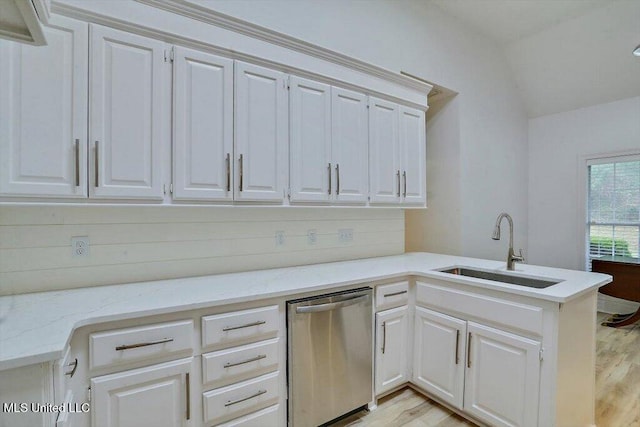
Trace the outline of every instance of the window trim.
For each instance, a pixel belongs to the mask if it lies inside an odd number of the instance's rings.
[[[624,151],[590,154],[580,156],[578,175],[579,188],[578,192],[578,227],[579,245],[578,243],[579,255],[578,260],[583,269],[587,271],[588,262],[587,249],[589,247],[588,226],[588,196],[589,192],[588,171],[589,166],[597,164],[612,163],[620,161],[633,161],[640,160],[640,150],[624,150]]]

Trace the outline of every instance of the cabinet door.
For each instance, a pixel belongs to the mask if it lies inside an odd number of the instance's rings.
[[[413,376],[413,382],[421,388],[448,403],[460,409],[463,404],[466,322],[462,320],[420,307],[416,307],[415,316],[415,334]]]
[[[331,109],[330,86],[320,83],[296,77],[290,77],[290,183],[291,193],[290,198],[292,202],[319,201],[328,201],[332,191],[330,187],[332,170],[331,159]]]
[[[288,175],[288,114],[286,82],[286,74],[277,71],[244,63],[237,61],[235,67],[236,101],[235,106],[236,182],[234,191],[236,200],[271,201],[283,201]]]
[[[366,203],[368,194],[368,150],[367,97],[359,93],[333,87],[332,92],[332,157],[333,161],[335,198],[336,202],[355,203]]]
[[[467,360],[464,409],[477,418],[495,426],[537,426],[540,365],[539,354],[541,346],[539,342],[468,321],[467,344]]]
[[[402,187],[402,197],[403,203],[422,206],[426,204],[426,125],[424,113],[425,112],[402,106],[400,109],[400,135]]]
[[[376,357],[375,380],[375,391],[377,395],[402,384],[408,381],[407,351],[408,343],[408,307],[404,306],[380,312],[376,314]]]
[[[0,155],[0,194],[7,196],[30,196],[86,198],[87,91],[88,25],[84,23],[56,16],[51,18],[51,25],[44,28],[48,45],[40,47],[0,40]]]
[[[186,425],[191,417],[196,415],[191,413],[191,396],[190,383],[196,378],[190,378],[192,369],[193,357],[143,368],[117,373],[91,379],[92,405],[92,426],[97,427],[174,427]]]
[[[399,157],[399,130],[398,125],[399,121],[398,104],[374,98],[369,98],[369,179],[370,199],[371,203],[399,203],[401,193],[401,175]]]
[[[174,123],[174,200],[231,200],[233,195],[231,173],[233,138],[233,61],[228,59],[184,48],[176,47],[174,53],[174,107],[173,111]]]
[[[163,101],[164,43],[136,35],[91,24],[90,29],[91,44],[90,49],[90,139],[93,151],[90,163],[90,197],[104,198],[162,199],[162,152],[165,140],[162,131],[161,120]]]

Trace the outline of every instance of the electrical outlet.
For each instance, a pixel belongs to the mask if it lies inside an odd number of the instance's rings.
[[[89,236],[80,236],[78,237],[72,237],[71,239],[72,257],[85,257],[89,256]]]
[[[275,236],[275,242],[276,246],[283,246],[285,243],[285,232],[283,231],[276,231]]]
[[[309,229],[307,232],[307,241],[309,245],[315,245],[317,242],[317,233],[315,229]]]
[[[351,229],[339,229],[338,232],[338,237],[340,242],[348,242],[353,241],[353,229],[349,228]]]

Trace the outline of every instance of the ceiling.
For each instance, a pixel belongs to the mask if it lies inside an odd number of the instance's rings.
[[[632,56],[631,52],[640,42],[640,0],[431,0],[431,2],[469,27],[493,40],[504,52],[524,101],[530,118],[599,104],[640,95],[640,58]]]
[[[508,44],[541,31],[547,28],[583,14],[591,9],[604,6],[613,0],[431,0],[437,6],[501,44]]]

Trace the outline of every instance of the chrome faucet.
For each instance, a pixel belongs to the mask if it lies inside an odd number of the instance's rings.
[[[506,218],[509,224],[509,231],[510,235],[509,242],[509,247],[507,259],[507,270],[514,270],[514,266],[515,262],[524,262],[525,260],[524,256],[520,248],[519,255],[515,255],[513,247],[513,220],[509,214],[503,212],[497,218],[494,230],[492,237],[493,240],[500,240],[500,227],[502,219]]]

